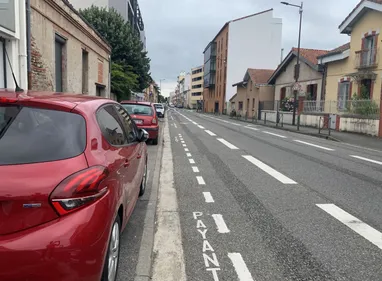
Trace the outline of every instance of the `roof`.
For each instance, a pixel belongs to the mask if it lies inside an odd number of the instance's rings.
[[[215,40],[226,27],[228,25],[233,22],[239,21],[245,19],[262,14],[273,11],[273,8],[266,10],[256,13],[246,16],[232,20],[229,21],[225,23],[219,31],[212,40],[208,44],[204,50],[203,53],[206,51],[209,46],[210,46],[211,42],[215,41]]]
[[[337,54],[339,54],[349,49],[350,49],[350,42],[347,43],[336,48],[330,51],[323,55],[317,57],[317,59],[318,59],[330,56]]]
[[[15,100],[21,103],[36,104],[36,103],[47,104],[63,108],[72,109],[76,106],[80,104],[96,101],[100,101],[101,102],[106,101],[110,102],[110,100],[106,98],[94,96],[85,95],[81,94],[65,93],[58,92],[38,91],[28,91],[16,92],[10,89],[0,89],[0,99],[8,99]]]
[[[357,20],[367,12],[369,10],[374,8],[371,6],[377,4],[382,5],[382,1],[382,0],[361,0],[349,14],[343,21],[339,26],[339,28],[341,31],[341,33],[350,34],[352,29],[352,27]],[[378,9],[382,12],[382,6]]]
[[[317,57],[320,56],[327,54],[329,52],[328,50],[308,49],[304,48],[300,48],[300,60],[305,63],[313,69],[313,70],[318,71],[318,61]],[[292,48],[288,55],[286,56],[282,62],[274,72],[271,76],[268,81],[269,84],[273,84],[275,80],[279,75],[284,68],[296,57],[298,52],[298,48]]]
[[[268,81],[274,72],[274,70],[268,69],[256,69],[248,68],[242,81],[232,85],[234,87],[240,85],[244,85],[249,78],[251,78],[251,81],[255,84],[268,84]]]
[[[229,101],[231,102],[236,98],[237,94],[236,92],[236,94],[232,96],[232,97]]]

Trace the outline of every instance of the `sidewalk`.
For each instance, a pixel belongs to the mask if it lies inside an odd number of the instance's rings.
[[[232,118],[226,115],[214,115],[217,117],[228,120],[232,120],[244,122],[282,130],[313,136],[354,145],[382,151],[382,139],[380,138],[355,133],[341,132],[336,131],[332,130],[330,133],[330,137],[328,130],[322,130],[320,134],[318,128],[308,127],[304,127],[300,126],[299,131],[297,131],[297,126],[288,125],[284,124],[281,128],[281,124],[275,125],[277,124],[269,121],[267,121],[265,125],[263,120],[256,120],[252,121],[251,119],[246,120],[242,119]],[[199,113],[206,115],[213,115],[215,114]]]

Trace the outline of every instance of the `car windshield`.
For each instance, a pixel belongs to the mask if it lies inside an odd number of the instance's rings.
[[[80,154],[84,151],[86,144],[86,127],[84,118],[77,114],[58,111],[27,107],[16,106],[0,105],[0,165],[5,165],[35,163],[60,160],[71,158]]]
[[[149,116],[153,115],[153,112],[151,106],[139,104],[122,104],[123,107],[127,110],[129,114],[140,115],[145,115]]]
[[[163,108],[163,105],[161,104],[154,104],[154,106],[157,110],[158,108],[161,109]]]

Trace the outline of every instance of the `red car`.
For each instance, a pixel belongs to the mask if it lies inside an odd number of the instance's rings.
[[[155,109],[152,103],[148,102],[134,101],[122,101],[121,104],[126,109],[133,119],[138,127],[138,128],[142,128],[147,131],[149,135],[149,138],[155,146],[158,144],[159,132],[159,128],[158,117]]]
[[[145,142],[149,136],[146,131],[137,128],[127,112],[120,104],[107,99],[78,95],[70,95],[50,93],[24,92],[18,93],[0,90],[0,280],[38,281],[83,281],[116,280],[119,258],[120,236],[127,223],[137,201],[138,196],[144,193],[146,185],[148,153]]]

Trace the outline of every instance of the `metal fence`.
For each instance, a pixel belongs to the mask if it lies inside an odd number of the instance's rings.
[[[303,114],[316,113],[325,113],[329,114],[350,115],[356,117],[368,118],[373,119],[379,119],[380,115],[380,100],[355,100],[322,101],[304,101]]]

